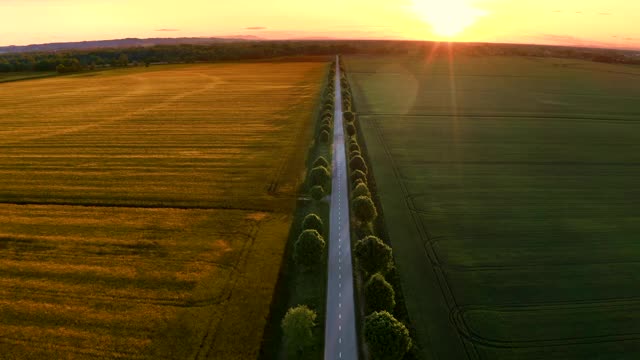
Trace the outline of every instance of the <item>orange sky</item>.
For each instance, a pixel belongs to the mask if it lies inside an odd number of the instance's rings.
[[[640,0],[350,0],[301,1],[297,0],[192,0],[170,1],[145,0],[0,0],[0,45],[107,39],[130,37],[168,37],[250,35],[271,39],[296,38],[388,38],[434,40],[508,42],[559,44],[632,48],[640,49]]]

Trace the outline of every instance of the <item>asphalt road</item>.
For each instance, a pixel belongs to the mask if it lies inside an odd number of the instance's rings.
[[[328,270],[325,333],[325,340],[324,359],[328,360],[341,359],[358,359],[358,350],[356,333],[353,284],[353,275],[349,226],[349,199],[347,173],[347,165],[345,148],[340,77],[340,69],[337,65],[335,83],[335,104],[334,125],[332,187],[330,217],[330,229],[328,255]]]

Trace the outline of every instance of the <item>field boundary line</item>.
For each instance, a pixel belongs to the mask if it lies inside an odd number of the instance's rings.
[[[54,202],[32,201],[0,201],[0,205],[31,206],[63,206],[74,207],[97,208],[114,208],[137,209],[151,209],[196,210],[226,210],[249,211],[253,212],[276,213],[276,211],[271,209],[254,208],[226,206],[191,206],[169,205],[165,206],[151,205],[114,204],[102,203],[88,204],[69,202]]]
[[[624,117],[594,117],[585,114],[585,117],[573,116],[558,116],[554,115],[546,116],[532,114],[530,115],[525,113],[521,114],[484,114],[462,113],[457,114],[449,113],[434,113],[430,114],[412,113],[359,113],[359,116],[378,117],[405,117],[409,118],[416,117],[438,117],[447,118],[455,115],[460,118],[493,118],[497,119],[506,118],[513,118],[537,120],[543,119],[547,120],[565,120],[588,121],[607,121],[614,122],[638,124],[638,121],[634,118],[640,116],[640,113],[638,114],[633,113],[624,115]]]

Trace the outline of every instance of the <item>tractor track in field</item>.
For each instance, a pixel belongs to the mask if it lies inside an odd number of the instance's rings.
[[[476,306],[472,305],[459,307],[452,309],[450,316],[451,320],[456,326],[461,335],[474,344],[478,344],[486,347],[511,349],[530,348],[541,348],[582,344],[605,343],[609,342],[630,341],[640,340],[640,332],[627,333],[623,334],[600,335],[577,337],[569,337],[558,339],[545,339],[512,341],[487,338],[476,332],[467,323],[465,315],[468,311],[475,310],[487,310],[518,311],[524,309],[539,308],[543,308],[547,309],[555,307],[569,310],[574,309],[585,308],[574,302],[562,302],[551,305],[543,304],[520,304],[508,306]],[[630,299],[613,299],[599,302],[589,301],[583,302],[590,305],[597,304],[601,308],[604,303],[620,302],[633,303],[637,304],[640,303],[640,298],[634,298],[636,301],[627,301]]]
[[[21,201],[4,201],[0,200],[0,205],[33,206],[63,206],[74,207],[97,208],[113,208],[136,209],[157,209],[180,210],[232,210],[253,212],[275,213],[275,210],[262,208],[258,206],[254,207],[220,206],[179,205],[171,205],[149,204],[149,205],[118,203],[81,203],[69,201],[31,201],[27,200]],[[289,198],[287,197],[279,197],[282,198]]]
[[[233,290],[236,286],[238,278],[240,274],[239,270],[244,268],[248,259],[247,254],[253,246],[260,228],[261,223],[259,222],[252,227],[249,241],[245,241],[235,264],[237,271],[233,271],[230,275],[230,280],[225,285],[223,292],[225,295],[220,303],[224,302],[231,298]],[[200,344],[194,358],[196,360],[207,360],[213,348],[213,344],[221,327],[224,317],[224,315],[212,329],[213,323],[215,319],[211,318],[206,331],[200,342]]]
[[[442,239],[432,238],[423,220],[412,216],[412,220],[418,229],[424,245],[426,256],[432,265],[450,309],[449,318],[458,331],[459,336],[465,339],[463,343],[468,356],[478,359],[482,358],[476,346],[482,346],[496,348],[538,348],[548,346],[562,346],[578,344],[602,343],[620,341],[634,341],[640,339],[640,333],[635,333],[616,335],[605,335],[589,337],[563,339],[543,341],[536,340],[528,341],[505,341],[485,338],[474,332],[464,319],[464,312],[471,307],[458,305],[444,269],[455,268],[444,264],[439,257],[433,245]],[[410,212],[414,215],[425,215],[425,211],[418,210],[414,201],[414,196],[410,194],[402,178],[400,169],[385,141],[380,126],[375,118],[376,114],[370,119],[387,156],[391,163],[396,177],[405,196],[405,202]],[[544,302],[532,304],[504,304],[500,306],[514,306],[519,305],[524,306],[575,305],[598,302],[591,300],[583,301],[551,302]],[[498,266],[489,268],[470,268],[469,271],[479,271],[483,270],[523,268],[529,266]],[[634,297],[630,298],[613,298],[600,301],[604,302],[640,300],[640,298]],[[585,265],[583,264],[568,264],[556,264],[562,266]],[[471,349],[467,349],[467,344],[471,344]],[[546,263],[539,266],[547,266]]]
[[[27,340],[6,336],[0,336],[0,343],[25,346],[31,349],[35,348],[36,349],[48,350],[52,348],[79,355],[89,356],[93,358],[103,358],[141,360],[147,359],[150,357],[144,355],[123,351],[113,351],[100,349],[93,346],[75,346],[55,344],[38,340],[34,338]]]
[[[202,93],[212,89],[223,83],[219,78],[203,74],[198,74],[210,80],[204,87],[180,93],[169,97],[146,107],[125,113],[115,117],[87,124],[80,124],[49,132],[42,134],[28,136],[13,140],[2,141],[1,145],[8,145],[36,140],[47,139],[53,137],[81,132],[86,130],[98,128],[105,125],[110,125],[122,121],[129,120],[138,116],[166,108],[186,97]],[[137,87],[124,95],[117,96],[107,99],[112,102],[129,98],[132,93],[144,91],[144,88]],[[139,77],[133,77],[140,81],[144,80]],[[103,99],[102,103],[109,103]]]
[[[638,124],[636,119],[640,117],[640,113],[626,114],[621,116],[599,117],[595,117],[586,114],[583,116],[549,115],[546,116],[538,114],[485,114],[463,113],[454,114],[452,113],[430,114],[410,113],[406,114],[400,113],[360,113],[359,117],[393,117],[416,118],[448,118],[454,116],[458,118],[466,118],[511,119],[509,118],[536,120],[573,120],[581,122],[590,121],[598,121],[615,122],[623,124]]]
[[[183,308],[199,308],[213,306],[222,303],[230,298],[242,263],[247,260],[243,258],[252,246],[255,241],[260,225],[259,221],[252,225],[250,234],[245,234],[248,238],[243,245],[235,263],[225,266],[232,271],[228,275],[229,280],[225,284],[223,288],[218,296],[202,299],[192,299],[178,300],[174,298],[167,298],[147,297],[116,295],[118,296],[84,295],[75,295],[68,293],[62,293],[56,290],[36,289],[30,289],[20,288],[21,291],[40,296],[45,299],[57,299],[62,297],[82,301],[87,299],[105,301],[120,301],[134,303]]]

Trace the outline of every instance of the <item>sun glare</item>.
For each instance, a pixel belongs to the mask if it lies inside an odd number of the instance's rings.
[[[476,22],[481,17],[487,15],[486,11],[474,7],[469,0],[413,0],[412,11],[423,21],[432,27],[434,34],[445,37],[454,37]]]

